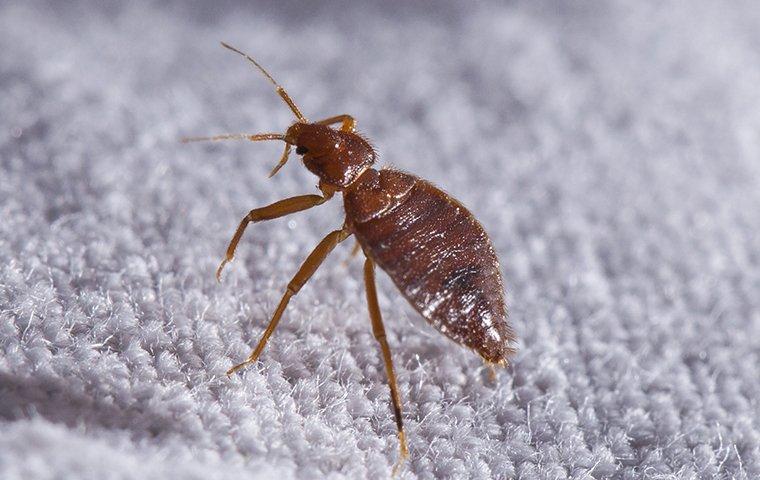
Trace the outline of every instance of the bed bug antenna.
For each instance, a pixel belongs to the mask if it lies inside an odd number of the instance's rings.
[[[222,46],[244,57],[250,62],[276,87],[276,91],[289,107],[296,117],[299,122],[307,123],[306,119],[290,97],[284,88],[275,81],[274,79],[258,62],[248,55],[224,42],[220,42]]]
[[[281,140],[285,141],[285,145],[283,153],[279,161],[271,171],[269,177],[273,177],[287,162],[291,149],[291,144],[286,141],[286,136],[282,134],[268,133],[262,134],[225,134],[213,136],[182,138],[183,143],[202,141],[241,140],[257,141],[274,140]],[[222,46],[244,57],[256,67],[276,88],[277,93],[289,107],[300,123],[309,123],[303,115],[283,87],[277,83],[274,79],[258,62],[248,55],[224,42],[220,42]]]
[[[280,140],[284,141],[286,137],[282,134],[275,133],[253,134],[223,134],[214,136],[192,137],[186,137],[181,139],[182,144],[183,143],[197,142],[204,141],[242,140],[257,141]]]
[[[276,133],[265,133],[261,134],[223,134],[214,136],[192,137],[186,137],[181,139],[182,143],[209,141],[238,140],[258,141],[279,140],[285,141],[285,135]],[[291,145],[286,142],[284,151],[278,163],[270,172],[269,177],[273,177],[287,162],[291,149]]]

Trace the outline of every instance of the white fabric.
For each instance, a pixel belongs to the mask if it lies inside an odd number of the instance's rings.
[[[387,478],[398,453],[384,368],[367,316],[359,259],[347,261],[352,242],[338,248],[292,303],[258,364],[228,381],[223,372],[251,352],[296,267],[324,234],[342,223],[340,199],[299,215],[249,228],[220,286],[213,273],[238,222],[248,210],[288,196],[314,192],[315,178],[294,158],[273,180],[265,177],[280,156],[281,144],[182,145],[176,140],[183,135],[283,131],[293,118],[263,77],[217,42],[224,40],[252,54],[284,85],[309,119],[351,112],[387,162],[433,181],[468,205],[488,230],[502,259],[513,325],[520,338],[520,354],[494,385],[476,355],[446,340],[415,314],[384,275],[379,274],[380,300],[402,392],[411,456],[400,478],[757,478],[760,474],[760,252],[760,10],[755,2],[529,2],[458,3],[259,3],[255,5],[141,2],[121,6],[71,2],[32,6],[5,3],[0,10],[0,479],[107,479]]]

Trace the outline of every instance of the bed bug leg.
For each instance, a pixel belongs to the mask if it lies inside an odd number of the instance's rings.
[[[357,241],[350,253],[350,257],[352,258],[356,256],[359,252],[361,250],[361,246]]]
[[[506,368],[508,365],[507,360],[503,359],[497,362],[492,362],[484,359],[485,365],[488,369],[489,378],[491,382],[496,383],[498,378],[497,367],[502,368]]]
[[[386,337],[385,329],[383,324],[377,296],[374,272],[374,262],[368,257],[365,262],[364,271],[364,276],[369,312],[372,323],[373,333],[376,339],[380,343],[391,393],[392,404],[396,422],[400,447],[400,454],[399,459],[393,469],[392,474],[394,477],[409,454],[404,431],[400,397],[398,388],[390,350]]]
[[[272,170],[269,175],[269,178],[273,177],[286,163],[288,159],[291,149],[291,144],[287,143],[285,145],[284,151],[279,162]]]
[[[355,132],[356,122],[354,118],[351,115],[345,114],[335,116],[315,122],[317,124],[329,126],[338,123],[342,123],[341,128],[342,131],[353,133]]]
[[[342,263],[342,267],[346,269],[349,265],[349,261],[353,259],[359,252],[361,249],[361,245],[357,242],[356,242],[349,255]]]
[[[497,373],[495,365],[491,363],[487,363],[486,365],[488,369],[489,378],[492,383],[496,383],[497,381]]]
[[[351,233],[345,226],[343,229],[334,231],[328,234],[315,248],[303,263],[298,271],[288,285],[286,291],[281,300],[271,320],[262,337],[256,347],[247,359],[243,362],[231,368],[227,371],[227,375],[230,376],[237,371],[246,366],[255,362],[263,350],[269,338],[272,334],[280,320],[289,302],[290,298],[297,294],[302,287],[307,282],[322,263],[327,256],[335,247],[339,243],[346,239]]]
[[[251,210],[241,221],[229,244],[224,258],[217,269],[216,274],[217,281],[221,281],[221,274],[223,269],[226,264],[233,260],[236,248],[248,224],[277,218],[311,208],[321,204],[328,200],[333,195],[326,195],[322,196],[313,194],[311,195],[304,195],[288,198],[263,207]]]

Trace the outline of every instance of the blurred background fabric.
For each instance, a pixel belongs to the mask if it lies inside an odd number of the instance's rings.
[[[342,225],[341,199],[288,218],[250,226],[220,285],[213,275],[237,223],[251,209],[291,195],[315,192],[316,180],[296,157],[271,181],[266,175],[280,157],[281,143],[179,144],[182,135],[282,131],[294,120],[269,83],[244,60],[219,46],[223,40],[255,56],[283,84],[309,119],[350,112],[379,151],[381,161],[433,181],[471,208],[490,234],[502,261],[513,327],[519,335],[519,353],[494,384],[477,356],[445,339],[414,312],[383,273],[378,273],[380,300],[402,394],[411,455],[399,478],[657,479],[759,478],[760,467],[760,8],[755,1],[522,2],[99,2],[1,3],[0,22],[0,479],[203,479],[388,478],[398,449],[383,362],[369,324],[359,258],[349,259],[352,240],[337,248],[290,306],[258,364],[229,380],[224,371],[250,354],[296,268],[324,234]]]

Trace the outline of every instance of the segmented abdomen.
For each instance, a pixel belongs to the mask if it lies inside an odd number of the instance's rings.
[[[359,242],[367,254],[385,271],[408,300],[433,326],[456,342],[474,349],[487,361],[499,362],[513,352],[510,345],[514,340],[514,334],[508,325],[503,286],[497,258],[486,232],[469,211],[458,202],[428,182],[409,174],[393,170],[370,170],[359,179],[357,187],[345,194],[345,202],[347,218]]]

